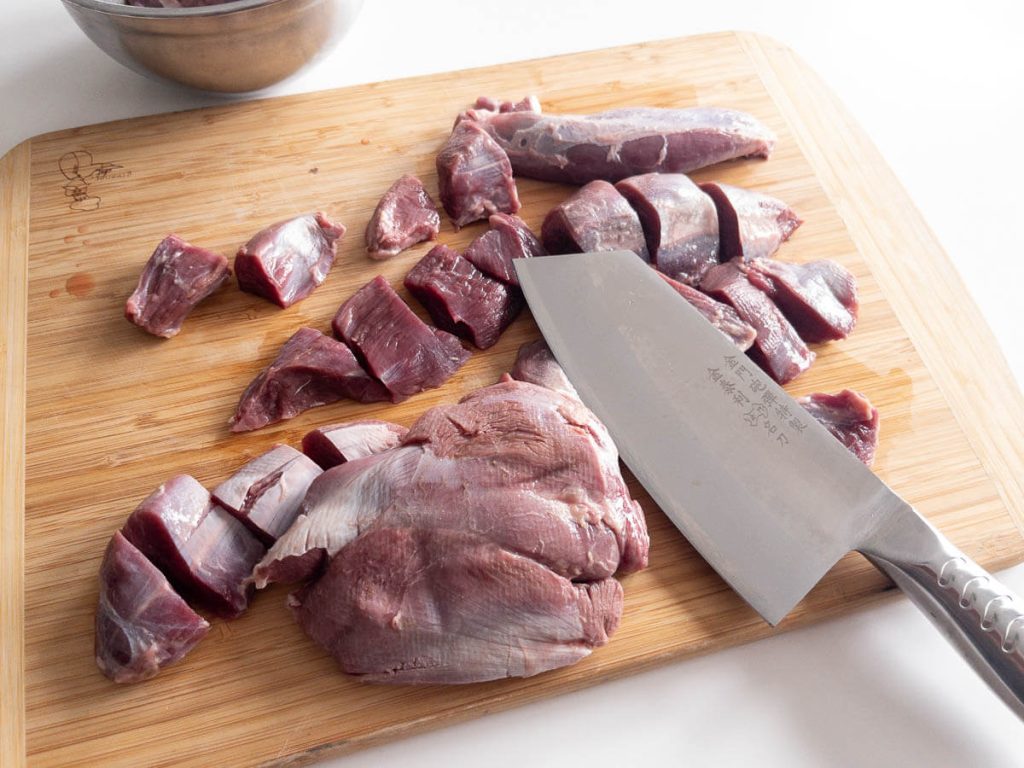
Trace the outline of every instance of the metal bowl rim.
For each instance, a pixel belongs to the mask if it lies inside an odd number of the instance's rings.
[[[119,3],[114,0],[61,0],[66,5],[73,6],[86,10],[114,16],[124,16],[146,18],[188,18],[223,15],[250,10],[254,8],[288,2],[290,0],[236,0],[216,5],[187,8],[156,8],[131,6]]]

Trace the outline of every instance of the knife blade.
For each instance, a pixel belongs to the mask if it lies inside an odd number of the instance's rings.
[[[844,554],[858,549],[897,583],[934,622],[941,623],[958,649],[1005,701],[1024,718],[1024,604],[951,544],[864,465],[637,256],[629,251],[552,256],[514,261],[526,300],[551,350],[586,405],[606,424],[626,464],[668,517],[724,580],[769,623],[776,625]]]

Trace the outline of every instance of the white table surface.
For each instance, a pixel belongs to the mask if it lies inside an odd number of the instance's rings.
[[[272,96],[724,29],[747,29],[770,34],[794,48],[823,76],[871,135],[935,231],[964,278],[965,293],[980,305],[1019,381],[1024,381],[1024,339],[1018,319],[1024,260],[1019,233],[1024,204],[1018,180],[1024,177],[1024,42],[1024,4],[1018,2],[959,3],[941,2],[718,2],[570,0],[433,0],[370,0],[348,39],[314,69],[268,91]],[[906,600],[898,600],[848,617],[395,743],[331,762],[333,766],[517,766],[572,765],[821,766],[1024,766],[1024,729]],[[0,152],[37,133],[95,122],[201,106],[219,100],[149,82],[108,59],[81,34],[56,0],[0,0]],[[1001,574],[1020,593],[1024,593],[1024,565]]]

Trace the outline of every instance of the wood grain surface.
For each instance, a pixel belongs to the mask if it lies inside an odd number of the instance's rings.
[[[275,441],[295,444],[314,425],[370,416],[410,424],[424,409],[493,382],[537,330],[525,313],[493,349],[479,353],[446,385],[396,406],[337,403],[254,433],[232,436],[226,426],[240,391],[299,325],[326,330],[337,305],[378,272],[396,285],[427,248],[425,244],[382,264],[365,258],[361,232],[380,194],[403,172],[415,173],[436,190],[433,159],[457,112],[483,93],[510,98],[536,92],[548,111],[587,112],[617,106],[721,105],[752,111],[779,134],[778,150],[769,161],[733,162],[694,175],[767,191],[788,201],[807,221],[779,254],[788,261],[834,258],[856,273],[861,288],[862,321],[850,340],[818,347],[817,364],[788,388],[794,394],[851,387],[865,392],[882,412],[882,435],[875,470],[969,554],[993,569],[1022,560],[1024,409],[1019,391],[980,315],[961,290],[955,272],[881,157],[820,81],[785,48],[755,35],[724,33],[72,129],[35,138],[3,159],[0,193],[0,262],[3,266],[4,371],[1,378],[4,473],[0,584],[2,765],[278,765],[303,763],[771,634],[864,606],[891,590],[883,577],[857,555],[845,557],[776,630],[767,627],[701,560],[634,481],[630,485],[646,510],[652,537],[650,569],[625,579],[626,614],[612,643],[575,666],[533,678],[467,686],[410,688],[361,685],[345,678],[290,620],[280,586],[260,595],[242,619],[216,622],[210,634],[186,660],[143,685],[115,686],[97,671],[91,654],[98,565],[108,539],[140,500],[169,475],[187,471],[211,487]],[[199,306],[174,340],[151,338],[122,319],[123,304],[154,245],[169,232],[227,254],[269,222],[319,207],[350,227],[329,280],[309,299],[284,311],[230,286]],[[570,189],[523,179],[524,218],[534,227]],[[439,240],[462,249],[484,228],[477,224],[455,234],[446,221]],[[22,386],[27,326],[27,400]]]

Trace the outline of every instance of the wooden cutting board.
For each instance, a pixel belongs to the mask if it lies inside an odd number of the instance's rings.
[[[717,105],[749,110],[778,132],[778,150],[769,161],[734,162],[695,175],[763,190],[787,200],[807,221],[779,255],[793,261],[833,257],[855,272],[860,284],[863,318],[851,339],[819,348],[817,364],[789,388],[796,394],[853,387],[866,393],[883,414],[876,472],[982,563],[996,569],[1022,560],[1024,406],[997,346],[941,249],[874,147],[821,83],[790,51],[762,37],[725,33],[72,129],[31,139],[3,158],[0,192],[0,314],[3,324],[3,469],[0,704],[3,765],[192,765],[299,764],[821,620],[877,600],[889,587],[858,555],[846,557],[776,631],[769,628],[708,568],[635,483],[631,485],[647,512],[652,538],[650,569],[625,579],[626,613],[612,643],[573,667],[532,678],[458,687],[403,688],[360,685],[345,678],[290,620],[282,587],[260,594],[248,614],[233,622],[216,621],[209,637],[183,662],[143,685],[115,686],[98,673],[91,654],[98,567],[106,542],[138,501],[172,473],[191,472],[210,487],[277,440],[295,444],[313,425],[374,416],[410,424],[424,409],[493,382],[537,329],[525,313],[492,350],[477,353],[449,384],[396,406],[337,403],[255,433],[231,436],[225,424],[243,387],[299,325],[326,329],[337,304],[379,272],[397,285],[427,245],[380,264],[364,257],[361,232],[379,195],[403,172],[416,173],[435,189],[433,158],[456,113],[482,93],[511,98],[536,92],[549,112],[589,112],[611,107]],[[266,223],[316,208],[329,210],[351,228],[330,278],[312,297],[285,312],[231,287],[200,306],[172,341],[153,339],[124,321],[121,310],[148,255],[167,231],[228,254]],[[519,182],[526,220],[535,227],[569,189],[527,180]],[[480,224],[454,234],[447,222],[439,240],[461,248],[481,231]]]

